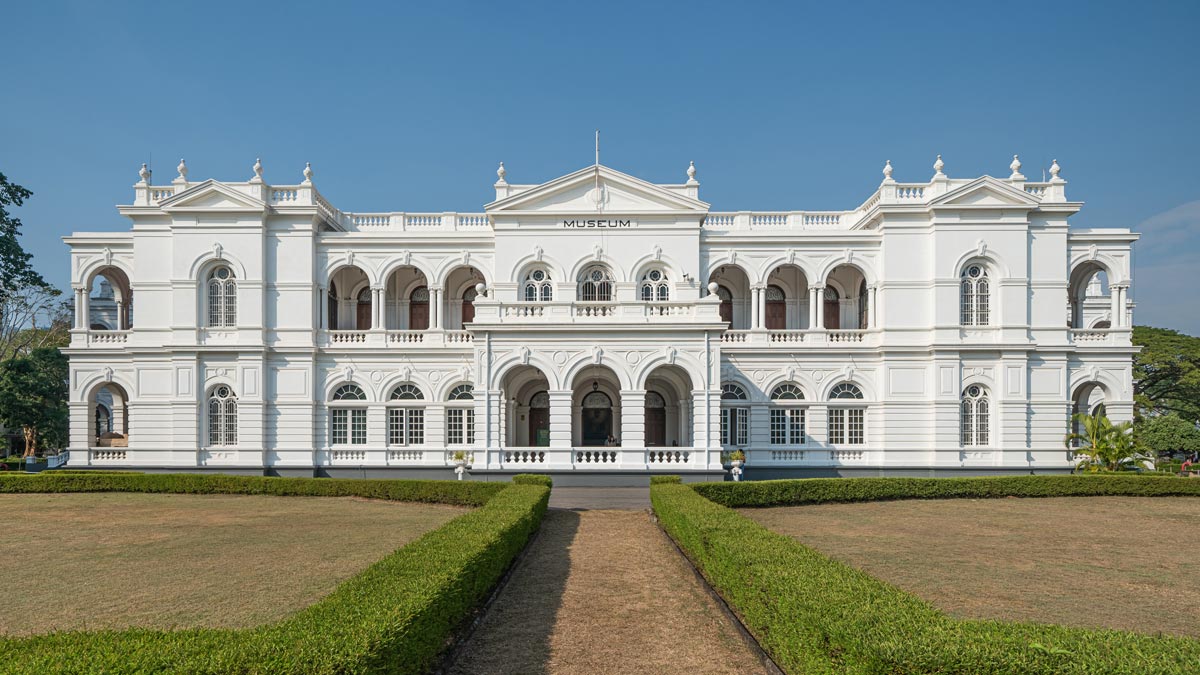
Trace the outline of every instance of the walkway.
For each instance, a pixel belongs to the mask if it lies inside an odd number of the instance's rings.
[[[650,509],[649,487],[555,487],[552,491],[550,499],[550,508],[579,510],[607,509],[636,510],[644,511]]]
[[[456,674],[531,674],[564,675],[606,673],[669,675],[677,673],[750,674],[767,672],[664,534],[652,523],[646,510],[551,510],[547,513],[539,535],[449,672]],[[600,492],[576,492],[593,488],[555,489],[551,502],[583,504],[601,502]],[[631,502],[643,497],[618,493],[611,499]],[[641,491],[648,500],[646,488],[628,488]],[[612,493],[613,488],[597,488]]]

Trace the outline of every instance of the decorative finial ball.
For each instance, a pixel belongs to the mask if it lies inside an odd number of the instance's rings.
[[[696,175],[696,169],[694,165],[694,161],[689,161],[689,167],[687,170],[687,174],[690,180],[694,180]]]
[[[503,162],[500,162],[497,171],[498,179],[504,182],[506,174],[506,170]]]
[[[714,281],[708,284],[707,287],[709,294],[714,295],[718,294],[719,287],[717,283]]]
[[[177,167],[177,171],[180,178],[186,179],[188,171],[185,160],[182,157]]]
[[[261,178],[263,174],[263,168],[260,158],[256,158],[256,161],[253,167],[253,170],[257,178]]]
[[[1022,165],[1019,159],[1018,155],[1014,154],[1012,163],[1011,163],[1009,168],[1015,173],[1019,173],[1020,169]]]
[[[139,171],[139,176],[143,182],[149,182],[152,172],[148,168],[147,164],[143,163]]]
[[[935,162],[933,167],[938,174],[941,174],[945,165],[940,154],[938,154]]]
[[[474,286],[477,296],[485,296],[486,286],[483,282],[479,282]]]
[[[891,179],[893,172],[893,168],[889,160],[887,160],[883,169],[882,172],[886,179]]]
[[[313,170],[311,168],[311,163],[306,162],[306,166],[303,171],[303,175],[306,181],[311,181],[314,174]]]
[[[1049,172],[1054,179],[1058,178],[1062,168],[1058,164],[1056,159],[1054,159],[1050,168]]]

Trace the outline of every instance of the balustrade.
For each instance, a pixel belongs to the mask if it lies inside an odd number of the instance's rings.
[[[420,462],[424,460],[424,450],[400,449],[388,450],[387,457],[390,462]]]
[[[102,450],[92,450],[92,459],[101,461],[118,460],[125,460],[127,457],[127,450],[112,450],[104,449]]]
[[[844,331],[829,331],[827,334],[827,340],[831,343],[860,343],[864,341],[865,330],[846,330]]]
[[[687,449],[658,450],[652,449],[647,451],[647,464],[685,464],[690,462],[691,452]]]
[[[769,455],[771,461],[803,461],[805,458],[805,450],[770,450]]]
[[[618,451],[575,450],[575,464],[615,464],[618,459]]]
[[[87,344],[97,346],[118,346],[127,344],[129,340],[129,331],[125,330],[119,331],[90,331],[87,335]]]

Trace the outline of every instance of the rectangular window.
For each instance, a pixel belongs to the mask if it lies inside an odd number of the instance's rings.
[[[967,446],[973,445],[974,440],[972,431],[974,426],[973,411],[973,406],[971,402],[964,400],[961,406],[961,441],[962,445]]]
[[[736,412],[735,418],[737,422],[736,429],[736,441],[737,445],[744,445],[748,444],[748,426],[749,410],[744,408],[734,409]]]
[[[418,445],[424,443],[424,410],[419,408],[390,408],[388,419],[388,445]]]
[[[729,433],[730,426],[729,421],[730,413],[731,409],[727,408],[723,408],[721,411],[721,441],[723,445],[731,445]]]
[[[787,432],[788,424],[787,415],[788,411],[781,409],[772,409],[770,415],[770,422],[771,444],[776,445],[782,445],[787,444]]]
[[[331,413],[331,445],[338,445],[346,444],[348,440],[348,426],[349,410],[345,409],[334,409]]]
[[[748,432],[749,410],[745,408],[722,408],[722,417],[721,440],[723,445],[748,445]]]
[[[790,443],[797,445],[805,443],[805,433],[806,417],[804,409],[788,410],[789,423]]]
[[[771,410],[770,424],[771,436],[771,444],[776,445],[799,445],[805,443],[805,410],[801,408],[776,408]]]
[[[351,444],[366,444],[367,440],[367,411],[364,409],[351,409],[350,432],[351,430]]]
[[[401,408],[390,408],[388,411],[388,445],[404,445],[406,441],[405,436],[405,410]]]
[[[447,444],[470,444],[474,442],[474,410],[469,408],[449,408],[447,412]]]
[[[838,408],[831,408],[828,412],[828,442],[831,444],[840,444],[845,442],[845,410]]]
[[[407,426],[408,444],[413,445],[419,445],[424,443],[424,411],[421,409],[411,408],[407,410],[407,418],[408,422]]]
[[[860,445],[864,443],[865,420],[865,410],[860,408],[847,410],[848,420],[848,433],[847,444]]]

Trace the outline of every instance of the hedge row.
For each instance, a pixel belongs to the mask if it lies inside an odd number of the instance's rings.
[[[680,484],[682,481],[680,476],[676,475],[652,475],[650,478],[650,485],[665,484]]]
[[[819,503],[917,499],[1092,496],[1200,496],[1200,480],[1177,479],[1167,474],[1089,474],[1085,475],[1041,475],[947,478],[833,478],[711,483],[698,484],[695,488],[701,495],[720,504],[736,508],[815,504]]]
[[[393,552],[345,582],[320,601],[280,621],[249,629],[134,630],[55,633],[20,639],[0,639],[0,673],[421,673],[427,671],[453,632],[493,587],[536,529],[546,509],[550,490],[543,485],[446,481],[385,481],[202,476],[143,475],[135,476],[36,476],[0,479],[0,492],[111,490],[296,495],[349,495],[481,506]]]
[[[1200,641],[1186,638],[1150,636],[1107,630],[1088,630],[1049,625],[953,619],[916,597],[766,528],[700,495],[711,487],[658,484],[651,487],[652,506],[664,528],[741,618],[767,652],[788,673],[925,674],[1077,674],[1178,675],[1200,672]],[[900,491],[880,491],[895,499]]]

